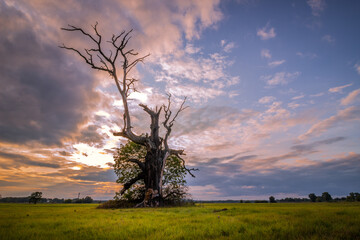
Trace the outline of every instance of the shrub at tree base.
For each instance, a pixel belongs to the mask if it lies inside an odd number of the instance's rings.
[[[125,200],[109,200],[109,201],[102,203],[96,208],[101,209],[109,209],[128,208],[134,208],[139,203],[137,202],[133,202]],[[187,199],[185,200],[181,200],[174,202],[166,202],[164,205],[168,207],[183,206],[189,207],[190,206],[195,206],[195,202],[193,200],[189,200]]]
[[[135,207],[136,203],[123,200],[110,200],[106,202],[100,204],[97,208],[102,209],[120,208],[130,208]]]

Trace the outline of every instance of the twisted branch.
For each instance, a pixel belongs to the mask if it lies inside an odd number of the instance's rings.
[[[168,144],[167,142],[172,130],[173,125],[180,112],[184,111],[189,106],[184,107],[184,105],[186,101],[187,98],[185,97],[180,107],[177,111],[172,119],[171,118],[172,113],[171,108],[171,94],[168,94],[168,103],[167,107],[164,103],[163,107],[165,115],[165,120],[163,123],[164,128],[165,126],[166,132],[164,139],[164,145],[166,150],[168,150],[169,149]]]
[[[79,32],[88,37],[95,46],[92,48],[85,48],[84,53],[72,47],[69,47],[64,44],[59,47],[76,53],[89,65],[93,68],[108,73],[114,80],[118,90],[122,98],[124,109],[123,130],[119,133],[114,133],[115,136],[122,136],[131,140],[139,144],[144,145],[146,141],[144,137],[136,135],[132,132],[131,119],[127,102],[130,93],[136,91],[135,84],[138,79],[126,77],[130,72],[139,62],[143,62],[145,58],[149,56],[149,54],[135,59],[129,64],[128,56],[137,56],[138,54],[133,49],[125,50],[128,43],[131,38],[130,34],[133,30],[127,32],[123,31],[117,35],[113,35],[110,41],[106,41],[112,44],[113,49],[107,55],[103,50],[102,45],[102,36],[97,29],[98,23],[93,26],[94,34],[91,34],[78,27],[71,25],[65,28],[61,28],[61,30],[72,32]],[[119,56],[122,56],[121,66],[123,71],[121,77],[118,76],[117,67],[117,61]],[[98,61],[93,60],[97,57]]]

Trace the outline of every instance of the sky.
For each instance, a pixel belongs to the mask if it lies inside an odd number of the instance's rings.
[[[97,199],[111,199],[120,188],[112,167],[114,150],[127,140],[111,135],[122,128],[122,102],[113,82],[108,76],[92,69],[75,53],[59,48],[63,43],[81,49],[92,45],[80,34],[59,30],[69,24],[81,27],[90,33],[94,24],[98,21],[98,29],[105,39],[124,30],[133,30],[129,47],[134,48],[141,56],[151,53],[143,64],[139,64],[131,74],[138,79],[137,92],[130,95],[130,108],[136,133],[143,133],[149,130],[149,118],[137,104],[142,103],[154,108],[166,102],[166,94],[171,93],[174,106],[178,106],[186,95],[188,107],[177,119],[169,143],[172,148],[185,149],[187,166],[197,168],[196,178],[187,177],[190,194],[197,200],[257,199],[293,197],[306,197],[310,193],[320,194],[326,191],[337,197],[360,191],[360,27],[360,2],[333,0],[233,0],[176,0],[172,1],[156,0],[113,1],[81,0],[46,1],[42,0],[0,0],[0,196],[26,196],[35,191],[42,191],[44,197],[75,198],[79,194]]]

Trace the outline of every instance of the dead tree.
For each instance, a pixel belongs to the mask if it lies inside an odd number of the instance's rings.
[[[143,62],[149,54],[142,57],[137,57],[139,54],[132,49],[127,49],[128,42],[131,38],[130,34],[132,30],[127,32],[123,31],[117,35],[113,35],[107,43],[111,46],[110,49],[106,49],[102,36],[98,31],[96,23],[93,27],[94,33],[92,34],[87,32],[81,28],[70,25],[62,30],[70,32],[78,32],[86,36],[94,47],[84,49],[83,51],[64,45],[60,47],[77,53],[84,61],[94,69],[105,72],[114,80],[118,91],[122,100],[124,109],[123,118],[122,131],[113,133],[116,136],[121,136],[146,147],[147,153],[145,159],[145,163],[137,159],[128,160],[138,165],[142,171],[134,178],[128,182],[124,184],[120,194],[122,194],[139,180],[143,179],[145,184],[145,199],[139,206],[160,206],[163,204],[162,187],[162,178],[166,160],[170,155],[175,155],[181,159],[186,170],[193,176],[192,171],[197,169],[189,169],[185,167],[185,162],[181,155],[185,155],[183,150],[177,150],[169,148],[168,142],[174,123],[180,112],[187,108],[184,105],[186,98],[183,101],[180,107],[176,112],[172,112],[171,107],[171,96],[168,94],[168,103],[154,109],[149,108],[146,104],[138,104],[151,118],[150,133],[137,135],[133,130],[128,103],[128,98],[131,93],[136,91],[135,84],[138,80],[128,76],[130,72],[139,62]],[[165,134],[162,138],[159,134],[160,124],[165,128]],[[161,123],[159,118],[163,111],[165,121]]]

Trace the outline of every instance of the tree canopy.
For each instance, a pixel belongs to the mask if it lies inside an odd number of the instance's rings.
[[[140,165],[145,165],[146,149],[144,146],[128,141],[125,145],[121,145],[114,156],[114,170],[117,176],[118,176],[117,183],[124,185],[127,183],[141,172]],[[164,201],[168,202],[175,203],[180,201],[188,196],[185,177],[188,172],[186,170],[181,159],[175,156],[169,156],[165,166],[162,181],[163,195]],[[122,191],[116,193],[115,199],[120,200],[125,200],[130,202],[139,203],[145,198],[146,191],[144,181],[140,178],[127,189],[123,187]]]
[[[33,192],[29,197],[29,203],[33,203],[35,204],[39,201],[41,200],[42,196],[42,192]]]

